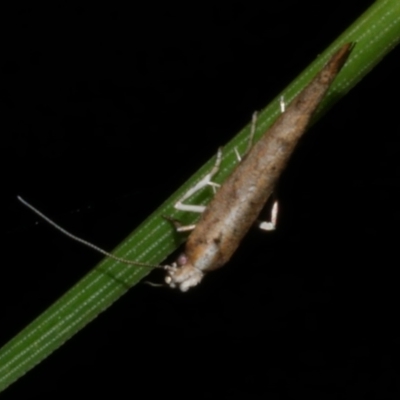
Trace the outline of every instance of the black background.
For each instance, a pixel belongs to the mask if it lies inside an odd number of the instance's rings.
[[[2,50],[2,164],[4,194],[3,231],[5,235],[0,291],[1,324],[0,345],[10,339],[86,273],[101,257],[60,235],[15,201],[19,193],[66,228],[110,250],[251,119],[252,112],[264,106],[374,1],[336,1],[317,10],[313,1],[266,2],[255,4],[240,2],[210,6],[200,3],[181,6],[149,4],[145,7],[83,6],[20,7],[6,14],[9,25]],[[3,393],[5,399],[84,394],[110,394],[132,398],[167,396],[204,399],[241,397],[258,398],[363,398],[390,398],[398,388],[397,368],[398,264],[398,225],[400,210],[399,110],[395,95],[399,86],[400,52],[396,49],[306,135],[282,178],[278,192],[282,210],[277,233],[251,232],[229,265],[207,277],[199,287],[186,294],[138,285],[56,352]]]

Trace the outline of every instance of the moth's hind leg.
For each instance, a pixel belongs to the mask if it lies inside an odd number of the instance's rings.
[[[236,146],[235,151],[238,162],[241,162],[243,157],[245,157],[253,146],[254,136],[256,128],[257,123],[258,113],[259,112],[255,111],[252,116],[250,131],[249,139],[247,148],[242,157],[240,154]]]

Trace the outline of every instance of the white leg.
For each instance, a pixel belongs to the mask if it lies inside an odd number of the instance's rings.
[[[257,117],[258,112],[254,112],[252,116],[251,127],[250,133],[248,146],[244,154],[245,155],[249,152],[253,145],[253,141],[256,127]],[[241,162],[242,158],[239,153],[236,147],[235,146],[235,151],[237,158],[238,162]]]
[[[194,230],[196,226],[197,225],[193,224],[191,225],[187,225],[176,227],[176,231],[179,232],[188,232]]]
[[[236,146],[234,149],[238,162],[241,162],[242,159]]]
[[[182,203],[185,201],[195,193],[207,186],[212,186],[214,193],[219,184],[211,181],[214,175],[218,172],[221,161],[222,153],[222,148],[219,147],[214,166],[209,174],[208,174],[194,186],[188,190],[185,194],[174,206],[178,210],[201,213],[205,210],[206,206],[200,205],[190,205]]]
[[[190,231],[194,229],[196,225],[195,224],[189,225],[182,225],[180,221],[177,219],[164,215],[163,218],[167,220],[173,224],[177,232],[185,232]]]
[[[275,201],[273,204],[271,212],[271,221],[263,221],[259,223],[259,228],[263,230],[270,231],[275,230],[276,226],[278,211],[278,201]]]
[[[280,109],[281,113],[284,113],[286,109],[286,104],[284,100],[284,96],[282,95],[280,98]]]
[[[251,127],[250,135],[249,139],[248,148],[246,152],[246,154],[252,148],[253,144],[254,136],[256,128],[257,121],[258,115],[258,113],[259,112],[255,111],[252,116]]]

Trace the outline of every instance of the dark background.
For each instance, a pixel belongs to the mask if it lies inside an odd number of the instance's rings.
[[[8,27],[2,50],[1,73],[3,198],[7,199],[2,218],[5,240],[0,287],[1,326],[0,346],[10,339],[92,268],[101,257],[51,229],[16,201],[16,194],[23,196],[68,229],[110,250],[251,119],[252,111],[262,108],[373,2],[338,0],[316,10],[314,1],[261,2],[257,4],[231,2],[225,6],[153,4],[136,8],[63,6],[16,8],[6,13]],[[399,86],[400,52],[396,49],[306,135],[282,178],[278,192],[282,210],[278,230],[272,234],[251,232],[229,265],[207,277],[199,287],[186,294],[138,285],[55,353],[4,392],[3,399],[109,394],[131,398],[166,396],[204,399],[241,397],[274,399],[283,398],[393,398],[399,387],[397,370],[398,318],[398,224],[400,217],[400,130],[398,102],[393,98]]]

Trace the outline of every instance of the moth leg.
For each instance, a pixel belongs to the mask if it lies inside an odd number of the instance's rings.
[[[280,98],[280,110],[282,114],[285,112],[286,109],[286,105],[283,94]]]
[[[272,206],[271,213],[271,220],[269,221],[258,221],[257,226],[261,229],[266,231],[270,231],[275,230],[277,221],[278,211],[278,202],[279,201],[275,200]]]
[[[195,224],[189,225],[184,225],[177,219],[169,216],[163,215],[163,218],[167,220],[173,224],[177,232],[185,232],[190,231],[194,229],[196,225]]]
[[[257,111],[255,111],[252,116],[251,126],[250,131],[249,140],[247,148],[243,155],[243,157],[240,154],[237,148],[237,147],[234,148],[238,162],[242,162],[242,158],[247,155],[248,151],[249,152],[253,145],[254,136],[256,128],[257,119],[258,115]]]
[[[258,113],[256,110],[252,115],[251,127],[248,145],[247,149],[245,153],[246,154],[249,152],[253,145],[254,137],[257,123]]]
[[[195,205],[183,204],[187,199],[200,190],[207,186],[211,186],[214,192],[220,185],[212,181],[212,179],[219,169],[221,161],[222,155],[222,148],[219,148],[217,154],[215,163],[211,171],[202,179],[198,183],[188,190],[180,200],[176,202],[174,206],[177,210],[201,213],[205,210],[206,206],[202,205]]]

